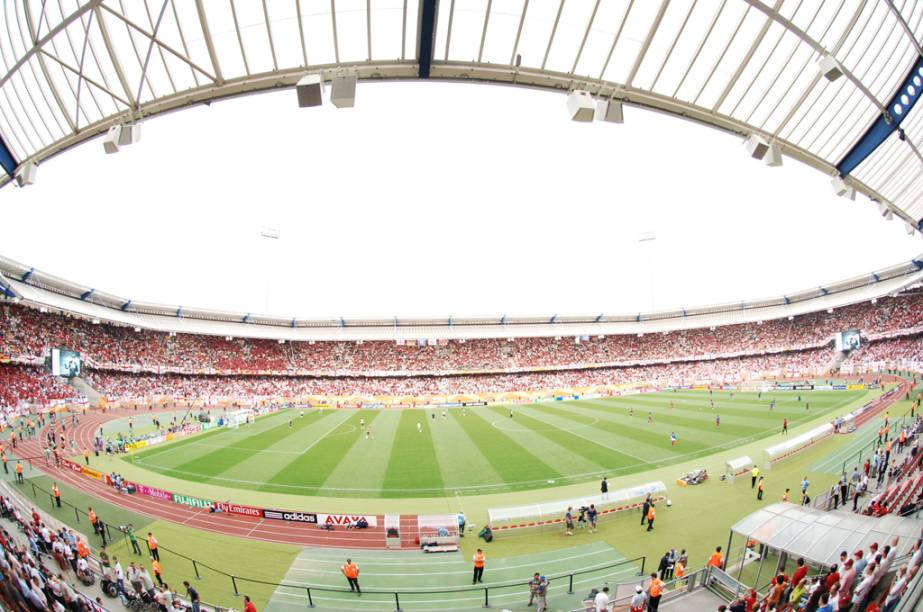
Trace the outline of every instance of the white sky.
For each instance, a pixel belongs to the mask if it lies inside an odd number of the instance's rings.
[[[748,157],[739,137],[668,116],[626,106],[624,125],[573,123],[566,117],[565,95],[497,86],[415,82],[411,83],[360,83],[355,109],[299,109],[291,90],[214,103],[146,121],[141,142],[107,157],[98,139],[41,165],[36,184],[27,189],[6,188],[0,197],[5,224],[0,253],[53,274],[134,300],[302,317],[631,312],[763,297],[807,288],[908,260],[923,251],[919,236],[906,236],[902,222],[885,222],[864,196],[853,202],[832,196],[829,178],[786,157],[782,168],[769,168]],[[262,225],[280,226],[281,240],[260,238]],[[654,230],[654,243],[638,243],[639,233]]]

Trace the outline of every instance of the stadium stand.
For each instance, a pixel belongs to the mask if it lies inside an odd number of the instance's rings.
[[[52,346],[64,346],[81,352],[87,364],[84,377],[91,386],[109,398],[148,398],[159,394],[182,398],[242,398],[319,395],[332,396],[418,396],[566,389],[646,383],[652,385],[723,384],[759,378],[795,378],[826,373],[832,360],[832,334],[845,329],[860,329],[867,342],[850,356],[850,364],[879,369],[892,363],[923,362],[923,293],[912,292],[798,317],[758,323],[640,335],[622,335],[576,339],[572,337],[497,339],[427,343],[364,342],[290,342],[154,332],[92,321],[14,304],[0,305],[0,379],[0,407],[78,400],[80,394],[38,368]]]

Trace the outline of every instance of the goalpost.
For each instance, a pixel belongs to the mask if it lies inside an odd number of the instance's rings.
[[[236,411],[231,411],[226,414],[225,419],[226,427],[233,429],[237,429],[241,424],[245,424],[249,422],[252,411],[250,410],[234,410]]]

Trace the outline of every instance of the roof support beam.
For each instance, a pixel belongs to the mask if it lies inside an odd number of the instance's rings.
[[[119,81],[131,108],[135,109],[137,104],[131,92],[131,90],[115,49],[112,43],[110,35],[104,19],[98,7],[94,9],[96,16],[96,20],[105,46],[108,54],[111,59]]]
[[[61,114],[73,132],[76,128],[68,113],[57,88],[49,73],[43,56],[44,50],[39,50],[43,52],[36,55],[40,69],[45,79],[49,86],[52,96],[61,112]],[[26,7],[24,13],[31,40],[33,45],[37,43],[37,30],[30,10]],[[44,17],[44,5],[41,17]]]
[[[417,47],[418,77],[424,79],[429,78],[434,54],[436,27],[439,0],[420,0],[418,36]]]
[[[65,30],[70,24],[80,19],[87,12],[94,9],[101,4],[102,0],[90,0],[66,17],[22,55],[18,60],[0,80],[0,86],[1,88],[12,76],[16,72],[40,49],[61,32]]]
[[[811,47],[818,53],[822,55],[827,54],[827,50],[817,41],[812,38],[805,32],[777,11],[765,5],[759,0],[743,0],[749,5],[759,10],[774,20]],[[874,95],[851,71],[841,64],[839,65],[843,73],[853,84],[856,88],[860,91],[878,108],[883,111],[885,108],[877,99]]]

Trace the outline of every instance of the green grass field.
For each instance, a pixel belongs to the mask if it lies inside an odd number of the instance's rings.
[[[139,452],[126,459],[138,467],[180,479],[227,487],[279,493],[341,497],[427,497],[497,493],[538,488],[630,474],[701,457],[779,433],[786,417],[791,428],[847,405],[865,392],[811,392],[735,393],[732,400],[727,392],[684,391],[626,396],[618,398],[476,408],[440,410],[343,410],[283,411],[236,430],[222,429]],[[671,446],[671,432],[678,436],[677,445]],[[774,410],[768,409],[771,398],[778,400]]]

